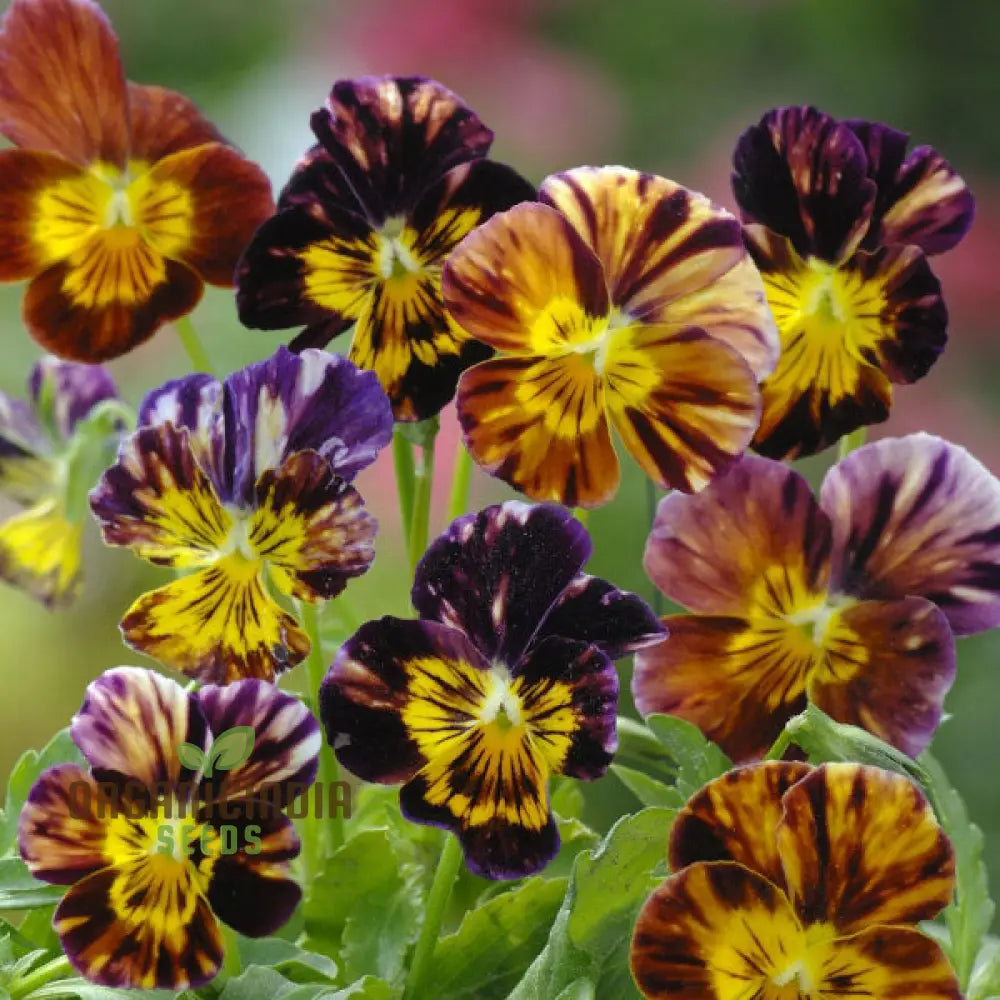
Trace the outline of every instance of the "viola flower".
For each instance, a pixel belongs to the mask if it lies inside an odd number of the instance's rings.
[[[958,982],[940,946],[916,927],[919,921],[931,918],[950,902],[955,882],[953,850],[918,787],[900,775],[858,764],[827,764],[817,768],[795,763],[769,763],[736,769],[710,783],[689,801],[671,827],[668,858],[672,874],[651,896],[640,911],[631,946],[631,970],[641,994],[652,1000],[682,995],[693,1000],[727,1000],[738,997],[918,997],[922,1000],[962,1000]]]
[[[315,780],[320,742],[319,725],[303,703],[260,680],[244,680],[224,688],[207,686],[189,694],[173,681],[137,666],[111,669],[92,682],[69,731],[90,767],[62,763],[43,772],[30,791],[19,822],[19,852],[35,876],[49,883],[72,886],[54,912],[53,924],[71,964],[86,979],[111,987],[180,990],[203,984],[215,976],[224,956],[219,920],[248,937],[271,935],[292,916],[302,892],[291,876],[291,862],[299,853],[299,838],[282,808]],[[238,727],[251,727],[254,744],[246,760],[211,781],[182,762],[177,749],[185,742],[205,751],[216,736]]]
[[[584,167],[548,177],[539,189],[540,203],[523,204],[493,217],[458,245],[444,267],[444,300],[455,321],[470,335],[503,353],[465,372],[458,385],[457,407],[467,447],[478,464],[531,498],[595,508],[614,496],[620,476],[608,421],[647,475],[662,487],[699,491],[743,452],[757,428],[760,406],[758,379],[773,370],[779,346],[760,278],[746,252],[738,220],[703,197],[663,178],[618,167]]]
[[[121,621],[122,632],[128,644],[201,681],[225,683],[245,676],[267,679],[304,659],[310,647],[306,634],[269,592],[268,582],[282,594],[317,604],[341,593],[349,579],[365,572],[373,559],[376,524],[351,481],[391,439],[392,419],[388,402],[373,374],[358,371],[348,360],[314,349],[295,356],[282,347],[272,358],[237,371],[220,383],[206,375],[194,375],[171,382],[149,394],[140,406],[138,430],[122,444],[116,465],[107,470],[91,494],[91,505],[108,544],[129,547],[151,563],[195,571],[136,599]]]
[[[306,325],[291,347],[325,347],[333,337],[353,326],[349,356],[359,367],[375,371],[391,400],[396,421],[417,421],[435,415],[453,398],[458,375],[466,366],[491,354],[452,323],[442,307],[440,287],[442,261],[462,237],[495,212],[535,196],[534,188],[509,167],[485,159],[494,135],[456,95],[437,82],[419,77],[385,76],[335,82],[326,106],[313,114],[311,124],[318,141],[301,159],[279,199],[277,214],[260,228],[239,265],[237,302],[242,323],[252,328],[277,329]]]
[[[928,372],[946,344],[947,312],[927,257],[954,248],[966,233],[972,220],[975,200],[953,168],[933,149],[922,145],[906,156],[907,134],[877,123],[854,120],[840,122],[812,107],[773,109],[739,138],[734,157],[733,188],[746,225],[747,245],[762,274],[781,338],[782,352],[776,371],[762,385],[764,409],[753,447],[771,458],[793,458],[822,450],[847,432],[888,419],[893,384],[914,383]]]
[[[616,748],[617,677],[612,659],[661,638],[663,630],[644,601],[580,570],[592,551],[588,532],[563,509],[551,505],[533,506],[511,501],[457,519],[429,549],[418,566],[411,597],[420,621],[386,617],[367,623],[342,646],[320,690],[320,715],[342,765],[365,781],[403,784],[399,798],[404,815],[415,822],[443,827],[459,836],[468,868],[493,880],[537,873],[556,853],[560,840],[547,793],[550,775],[563,774],[586,780],[603,775]]]
[[[738,762],[761,757],[788,721],[810,701],[839,722],[860,726],[913,757],[927,745],[941,717],[942,703],[955,672],[954,637],[1000,626],[1000,483],[964,449],[924,433],[872,443],[852,453],[829,470],[816,503],[804,478],[776,461],[748,456],[696,498],[672,494],[661,501],[645,553],[645,571],[665,595],[694,613],[666,617],[668,640],[638,654],[632,688],[640,713],[666,712],[690,720]]]
[[[101,403],[117,398],[116,384],[104,368],[44,358],[33,367],[29,379],[29,397],[27,401],[0,394],[0,495],[14,508],[0,524],[0,577],[51,607],[65,605],[75,597],[80,585],[81,539],[86,514],[84,468],[95,456],[76,429]],[[114,440],[113,434],[96,443],[102,448],[110,448]]]
[[[115,35],[100,7],[91,0],[12,0],[0,27],[0,132],[18,148],[0,152],[0,212],[6,225],[0,247],[0,281],[30,280],[23,303],[24,322],[41,346],[64,358],[92,362],[118,357],[149,338],[163,323],[190,313],[202,295],[203,283],[230,287],[238,257],[255,229],[273,210],[270,187],[265,175],[230,146],[187,98],[164,88],[131,83],[125,80]]]

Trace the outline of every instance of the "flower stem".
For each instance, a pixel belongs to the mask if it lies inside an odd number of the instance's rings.
[[[429,422],[425,435],[420,445],[421,451],[420,461],[416,468],[413,503],[408,544],[408,551],[411,575],[428,546],[431,493],[433,485],[435,446],[437,431],[437,421]]]
[[[68,958],[63,954],[56,958],[38,967],[33,971],[11,983],[7,988],[7,992],[11,1000],[19,1000],[55,980],[74,977],[75,972]]]
[[[447,520],[449,524],[467,511],[473,464],[471,454],[460,441],[456,454],[447,515]]]
[[[425,915],[404,990],[403,1000],[416,1000],[427,996],[425,985],[436,945],[440,935],[440,930],[455,880],[462,862],[462,852],[458,839],[447,833],[426,905]]]
[[[403,529],[404,545],[409,552],[409,547],[414,498],[414,481],[415,473],[413,453],[413,447],[410,441],[397,427],[393,435],[392,442],[394,465],[400,513]]]
[[[792,740],[792,736],[786,727],[779,734],[765,756],[763,760],[781,760],[791,744]]]
[[[840,438],[838,448],[838,461],[844,459],[852,452],[864,445],[867,437],[867,427],[863,426],[862,427]]]
[[[240,975],[243,970],[242,962],[239,952],[237,935],[235,931],[227,925],[222,924],[222,932],[224,947],[223,970],[228,977],[235,977]]]
[[[197,332],[189,316],[184,316],[174,321],[174,325],[182,344],[195,372],[214,374],[214,370]]]

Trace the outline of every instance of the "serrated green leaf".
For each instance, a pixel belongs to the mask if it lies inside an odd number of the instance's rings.
[[[987,1000],[994,995],[1000,993],[1000,939],[993,937],[987,937],[977,956],[967,992],[967,1000]]]
[[[278,937],[248,938],[240,935],[237,939],[241,962],[244,967],[255,965],[273,968],[293,983],[337,983],[339,972],[336,963],[329,957],[300,947],[292,942]]]
[[[556,1000],[595,1000],[596,994],[594,983],[587,979],[579,979],[561,991]]]
[[[34,1000],[55,1000],[55,998],[67,998],[76,997],[80,1000],[124,1000],[137,991],[127,991],[93,984],[79,977],[74,977],[52,982],[28,994]],[[143,990],[141,994],[144,1000],[174,1000],[176,995],[173,991],[163,990]]]
[[[732,768],[733,764],[720,748],[705,737],[697,726],[683,719],[667,715],[651,715],[646,720],[646,725],[666,749],[678,768],[675,785],[684,802],[710,782]]]
[[[677,788],[667,785],[643,772],[624,765],[612,764],[610,770],[639,801],[644,806],[655,806],[678,810],[684,805],[685,800]]]
[[[233,727],[221,733],[214,741],[208,751],[207,758],[206,776],[211,776],[215,770],[233,770],[248,760],[253,750],[255,737],[255,728],[249,725]]]
[[[18,929],[20,936],[30,942],[34,947],[48,951],[57,951],[61,949],[59,939],[52,925],[52,919],[56,905],[50,905],[33,909],[27,913],[21,921]]]
[[[550,790],[550,803],[552,811],[559,817],[563,819],[581,819],[585,801],[579,780],[558,776],[552,779]]]
[[[191,743],[185,742],[181,742],[177,747],[178,757],[181,763],[184,767],[195,771],[199,770],[205,765],[206,759],[206,755],[203,749]]]
[[[250,965],[244,969],[242,973],[229,979],[219,995],[219,1000],[279,1000],[302,988],[288,980],[274,969],[258,965]],[[312,996],[330,991],[330,987],[314,984],[310,988]]]
[[[36,879],[31,874],[26,864],[19,858],[0,858],[0,910],[26,910],[59,902],[67,890],[66,886],[51,885]]]

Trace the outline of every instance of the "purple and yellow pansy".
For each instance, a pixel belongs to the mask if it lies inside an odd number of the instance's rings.
[[[270,596],[268,585],[297,600],[318,603],[338,595],[350,579],[365,572],[373,559],[376,524],[351,481],[391,439],[393,415],[374,374],[360,371],[344,358],[311,348],[296,356],[282,347],[272,358],[232,373],[222,384],[207,375],[191,375],[150,392],[140,406],[138,430],[122,443],[117,463],[107,470],[91,494],[91,505],[108,544],[128,547],[152,563],[195,571],[138,598],[120,623],[127,643],[198,680],[222,683],[243,677],[268,678],[304,659],[310,642],[294,618]]]
[[[442,261],[465,235],[495,212],[535,196],[534,188],[508,167],[485,158],[494,135],[459,97],[437,82],[420,77],[383,77],[338,81],[325,106],[311,117],[317,141],[299,164],[279,198],[277,214],[260,228],[239,264],[237,301],[242,322],[251,327],[276,330],[305,324],[292,348],[323,347],[334,337],[353,326],[349,357],[361,368],[375,370],[391,401],[397,421],[417,421],[436,415],[453,397],[459,372],[492,352],[450,321],[442,305],[440,286]]]
[[[775,762],[738,768],[708,784],[686,804],[671,828],[668,857],[672,874],[651,896],[640,911],[631,946],[631,970],[641,993],[650,1000],[681,996],[696,1000],[733,1000],[737,998],[858,997],[906,997],[924,1000],[960,1000],[962,994],[952,969],[938,944],[919,930],[918,923],[934,916],[950,902],[955,882],[954,852],[919,789],[905,777],[857,764],[827,764],[815,769],[800,763]]]
[[[777,462],[749,455],[698,496],[670,495],[661,501],[646,549],[645,568],[658,589],[694,613],[665,617],[670,636],[657,647],[638,652],[632,688],[641,713],[663,712],[689,719],[738,762],[761,757],[790,717],[803,709],[807,699],[838,721],[859,725],[912,756],[926,747],[941,718],[942,702],[956,671],[954,637],[1000,626],[1000,482],[964,449],[924,433],[865,445],[835,465],[826,475],[817,504],[804,477]]]
[[[44,348],[64,358],[92,363],[120,356],[149,338],[163,323],[190,313],[201,297],[204,283],[231,287],[237,260],[257,226],[273,212],[270,184],[262,171],[229,145],[186,97],[161,87],[136,84],[125,80],[116,37],[102,10],[91,0],[13,0],[0,26],[0,132],[18,148],[0,151],[0,213],[5,225],[0,247],[0,281],[29,281],[22,308],[26,327]]]
[[[29,400],[22,400],[0,393],[0,496],[9,508],[0,525],[0,577],[50,606],[64,605],[75,597],[80,581],[82,531],[86,520],[85,485],[80,479],[80,464],[89,458],[76,433],[79,424],[101,404],[117,398],[115,382],[104,368],[45,357],[34,366],[29,377]]]
[[[753,448],[770,458],[792,458],[817,452],[857,428],[886,420],[890,410],[893,383],[912,383],[926,374],[945,346],[947,312],[927,257],[954,248],[973,221],[974,199],[963,181],[939,153],[924,145],[906,154],[908,135],[882,124],[856,120],[838,121],[813,107],[787,107],[772,110],[740,137],[734,156],[733,189],[746,226],[747,246],[761,272],[781,338],[782,352],[775,372],[762,383],[763,412]]]
[[[745,249],[739,221],[704,197],[663,178],[619,167],[583,167],[549,177],[541,184],[538,203],[522,204],[492,218],[463,240],[446,261],[443,282],[445,304],[459,327],[501,353],[462,374],[456,401],[466,445],[478,464],[532,498],[585,507],[599,506],[613,497],[621,477],[609,427],[614,426],[628,451],[657,484],[690,492],[701,489],[745,451],[756,430],[760,413],[759,379],[773,371],[779,343],[760,278]]]
[[[247,936],[272,934],[290,918],[302,895],[290,872],[300,849],[293,823],[280,811],[290,796],[307,788],[315,778],[321,739],[318,723],[301,701],[260,680],[243,680],[225,687],[207,686],[189,694],[173,681],[139,667],[120,667],[107,671],[91,684],[69,731],[90,767],[64,763],[44,771],[29,793],[19,824],[19,851],[36,878],[71,887],[56,909],[53,924],[71,964],[90,981],[113,987],[181,990],[208,982],[218,972],[224,954],[219,920]],[[200,770],[185,766],[177,752],[182,743],[206,750],[216,736],[236,727],[251,727],[254,745],[246,760],[226,773],[224,784],[206,779]]]
[[[469,869],[488,878],[515,878],[538,871],[557,853],[559,836],[548,798],[549,777],[559,773],[587,780],[604,774],[615,750],[618,680],[612,659],[660,639],[664,630],[642,600],[581,571],[592,549],[587,531],[562,508],[511,501],[456,520],[430,547],[418,567],[411,596],[421,620],[386,617],[366,624],[343,645],[321,688],[320,707],[328,738],[343,766],[366,781],[403,784],[399,798],[404,815],[417,822],[440,826],[459,836]]]

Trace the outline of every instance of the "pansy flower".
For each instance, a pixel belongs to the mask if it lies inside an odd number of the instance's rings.
[[[618,167],[584,168],[551,176],[540,186],[540,203],[523,204],[493,217],[460,244],[445,264],[443,286],[446,305],[459,326],[503,355],[473,367],[460,380],[456,402],[466,444],[477,464],[533,498],[592,508],[611,499],[619,483],[619,465],[611,440],[611,424],[647,475],[664,488],[698,491],[743,452],[757,428],[760,406],[758,379],[773,370],[779,345],[760,279],[745,250],[739,221],[704,197],[663,178]]]
[[[670,876],[645,903],[639,915],[631,947],[631,969],[639,990],[650,1000],[681,996],[696,1000],[887,997],[962,1000],[958,982],[940,946],[916,927],[949,904],[956,879],[952,848],[918,787],[900,775],[856,764],[828,764],[818,768],[796,763],[770,763],[736,769],[710,783],[689,801],[672,825],[669,846]]]
[[[320,690],[320,711],[329,739],[344,767],[366,781],[403,784],[400,797],[403,814],[417,822],[443,827],[459,836],[469,869],[488,878],[516,878],[540,870],[558,851],[559,838],[548,797],[549,777],[559,773],[587,780],[603,775],[615,751],[618,681],[612,659],[661,638],[662,628],[644,601],[580,571],[592,549],[587,531],[563,509],[550,505],[532,506],[512,501],[457,519],[428,550],[417,569],[411,598],[421,620],[409,621],[388,617],[366,623],[341,649]]]
[[[86,516],[86,465],[100,458],[76,430],[100,403],[115,399],[117,391],[111,376],[101,367],[60,361],[48,356],[34,365],[29,380],[29,397],[27,401],[0,394],[0,494],[7,507],[0,528],[0,576],[50,606],[63,605],[75,596],[80,581],[81,539]],[[100,450],[113,448],[113,436],[95,442]]]
[[[960,177],[938,153],[925,145],[906,154],[908,135],[881,124],[854,120],[839,122],[812,107],[773,109],[740,137],[734,156],[733,188],[746,224],[747,244],[762,274],[781,337],[782,353],[776,371],[762,385],[764,408],[754,448],[772,458],[790,458],[817,452],[858,427],[886,420],[890,410],[893,383],[912,383],[925,375],[945,347],[947,312],[927,257],[953,248],[972,224],[974,200]]]
[[[223,688],[209,685],[189,694],[172,680],[138,667],[119,667],[106,672],[89,685],[82,708],[72,721],[71,736],[91,768],[65,763],[45,770],[30,791],[19,825],[19,851],[37,879],[71,887],[56,909],[52,922],[71,963],[86,979],[112,987],[180,990],[203,984],[216,974],[224,956],[219,920],[249,937],[270,935],[290,918],[302,895],[291,875],[291,861],[299,854],[299,838],[282,808],[314,782],[321,739],[317,722],[301,701],[260,680],[244,680]],[[178,747],[206,751],[217,737],[236,728],[253,739],[246,759],[211,779],[182,762]]]
[[[18,148],[0,152],[0,212],[5,224],[0,248],[0,281],[30,280],[23,303],[24,321],[35,340],[58,356],[81,361],[99,361],[119,356],[149,338],[163,323],[187,314],[200,299],[204,283],[231,286],[237,258],[255,229],[272,211],[271,186],[263,173],[228,144],[188,99],[168,89],[126,82],[114,33],[99,6],[91,0],[12,0],[0,28],[0,132]]]
[[[323,347],[334,337],[353,326],[349,357],[361,368],[374,370],[389,395],[397,421],[418,421],[437,414],[453,397],[459,372],[492,353],[450,322],[441,304],[441,261],[465,235],[495,212],[535,196],[534,188],[508,167],[485,159],[494,135],[458,97],[439,83],[421,77],[386,77],[337,81],[325,106],[311,117],[318,143],[305,154],[279,198],[278,213],[258,230],[239,267],[237,300],[242,323],[254,328],[277,329],[306,325],[292,347]]]
[[[632,688],[640,713],[668,712],[690,720],[738,762],[762,756],[789,718],[811,702],[838,721],[861,726],[911,756],[925,748],[941,718],[942,701],[954,677],[954,637],[1000,626],[1000,483],[964,449],[924,433],[870,444],[852,453],[827,472],[817,504],[804,477],[776,461],[748,456],[696,498],[672,494],[661,501],[645,553],[645,568],[659,590],[694,613],[667,617],[669,639],[637,656]]]
[[[274,678],[275,674],[303,660],[310,642],[293,617],[269,593],[268,585],[298,600],[317,603],[336,596],[371,564],[376,524],[350,480],[391,440],[392,418],[388,402],[373,374],[362,372],[345,359],[312,348],[297,356],[282,348],[270,359],[234,372],[221,384],[207,375],[194,375],[171,382],[149,394],[140,406],[138,431],[122,443],[117,463],[105,472],[90,498],[107,543],[127,547],[153,563],[193,572],[139,597],[121,620],[123,635],[128,644],[199,680],[223,683],[242,677]]]

